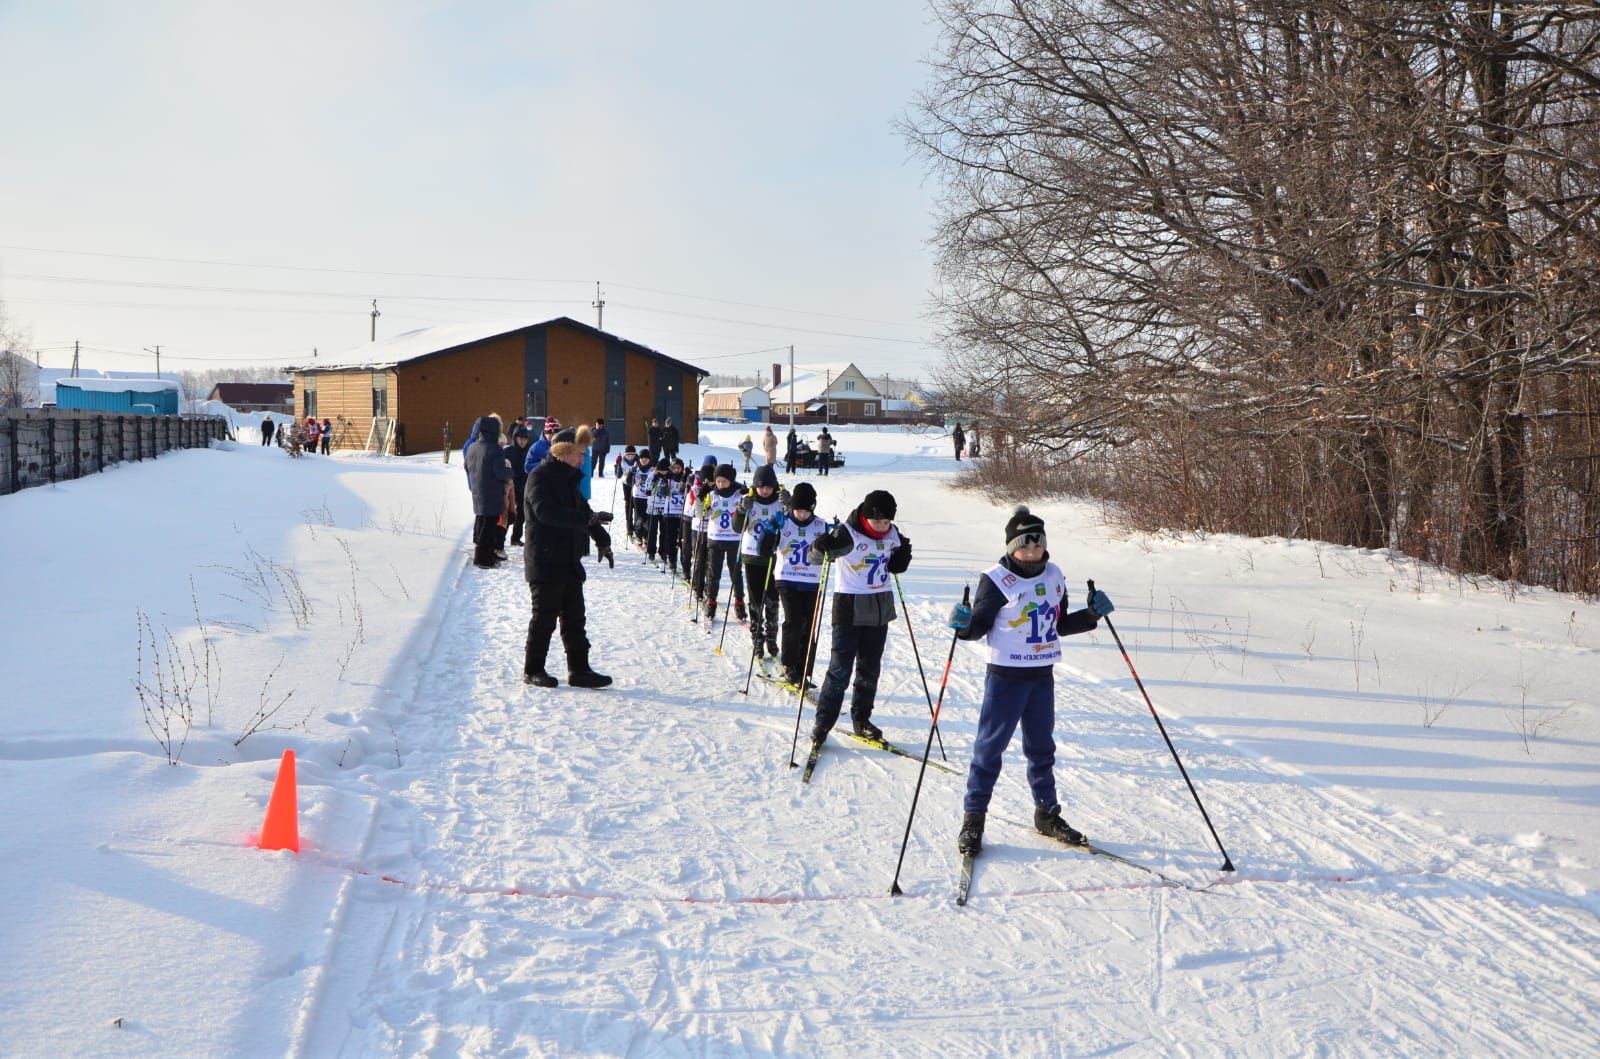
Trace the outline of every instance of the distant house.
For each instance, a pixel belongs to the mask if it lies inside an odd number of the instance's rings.
[[[797,419],[826,419],[834,421],[875,421],[882,418],[882,396],[869,379],[852,363],[797,365],[794,377],[767,387],[774,421],[787,418],[792,412]]]
[[[35,362],[23,356],[10,352],[0,352],[0,410],[38,407],[40,402],[39,389],[40,369]]]
[[[92,378],[81,376],[58,378],[54,386],[56,408],[111,412],[160,415],[176,415],[179,411],[181,388],[177,381],[153,378]]]
[[[735,386],[731,387],[710,387],[700,390],[700,413],[703,418],[724,420],[761,422],[768,418],[771,405],[770,397],[765,389],[756,386],[744,387]]]
[[[295,396],[293,382],[278,383],[216,383],[207,399],[225,404],[239,412],[270,412],[293,413]]]
[[[614,444],[645,444],[649,418],[672,419],[684,438],[698,437],[698,383],[708,372],[643,345],[565,317],[538,322],[487,322],[444,325],[416,330],[291,367],[297,416],[332,420],[336,446],[363,448],[375,422],[400,430],[399,451],[437,451],[445,443],[458,450],[479,417],[497,412],[507,419],[553,416],[567,426],[606,418]]]

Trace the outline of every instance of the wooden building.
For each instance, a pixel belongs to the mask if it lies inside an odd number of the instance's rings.
[[[852,363],[799,365],[792,379],[780,381],[768,387],[773,422],[786,421],[792,412],[796,422],[876,422],[882,419],[882,396],[869,379]]]
[[[288,414],[295,411],[295,391],[291,383],[254,383],[220,382],[215,384],[207,399],[225,404],[239,412],[277,412]]]
[[[391,425],[395,428],[395,451],[416,453],[460,447],[477,418],[495,412],[509,423],[517,418],[554,416],[565,426],[606,419],[614,446],[646,444],[649,418],[671,419],[686,441],[698,437],[697,393],[704,370],[565,316],[537,323],[443,325],[409,332],[292,367],[296,415],[331,420],[336,447],[364,449],[376,423],[379,436]]]

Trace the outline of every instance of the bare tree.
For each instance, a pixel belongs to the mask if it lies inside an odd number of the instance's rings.
[[[1003,459],[1096,454],[1096,483],[1134,524],[1289,534],[1406,551],[1454,567],[1593,592],[1600,588],[1595,545],[1600,529],[1600,364],[1593,344],[1600,308],[1594,285],[1600,260],[1600,9],[1591,4],[1534,5],[1506,0],[1299,0],[938,0],[944,34],[931,85],[906,130],[947,183],[939,229],[943,338],[951,352],[942,398],[950,412],[987,419]]]
[[[35,406],[39,403],[38,366],[29,359],[34,353],[31,332],[10,315],[4,302],[0,300],[0,410]]]

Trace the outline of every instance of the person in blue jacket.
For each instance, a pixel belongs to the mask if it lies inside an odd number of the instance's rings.
[[[548,455],[556,433],[561,429],[559,421],[554,416],[545,418],[543,429],[543,436],[532,443],[527,454],[525,462],[525,470],[530,474]]]
[[[988,640],[989,660],[975,743],[968,772],[958,849],[963,855],[980,853],[987,808],[1002,765],[1002,754],[1020,723],[1028,780],[1035,805],[1033,826],[1042,834],[1070,844],[1082,844],[1085,838],[1062,818],[1054,776],[1054,666],[1061,656],[1059,636],[1088,632],[1115,609],[1104,591],[1093,592],[1084,609],[1069,613],[1065,576],[1049,558],[1044,521],[1025,506],[1018,506],[1005,526],[1006,554],[981,577],[972,605],[957,604],[948,621],[960,640]]]

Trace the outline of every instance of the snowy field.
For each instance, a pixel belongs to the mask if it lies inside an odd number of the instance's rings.
[[[1123,865],[1058,848],[1032,835],[1019,745],[1007,754],[969,907],[952,904],[962,777],[928,771],[897,898],[888,895],[918,764],[834,738],[807,788],[788,764],[796,705],[759,681],[741,695],[750,643],[735,625],[724,653],[688,615],[685,592],[620,539],[616,569],[592,568],[587,588],[595,667],[618,678],[610,691],[528,690],[519,681],[528,599],[519,561],[489,572],[469,564],[470,504],[458,458],[289,457],[251,443],[188,451],[0,499],[5,690],[0,696],[0,1054],[11,1055],[1561,1055],[1600,1055],[1600,606],[1548,591],[1466,581],[1382,554],[1274,539],[1125,536],[1108,530],[1091,505],[1039,505],[1077,606],[1089,576],[1116,601],[1115,621],[1236,866],[1229,874],[1108,632],[1068,639],[1057,685],[1058,778],[1068,820],[1099,842],[1197,888],[1176,890]],[[998,557],[1007,510],[948,487],[956,466],[943,436],[840,427],[847,468],[817,482],[822,515],[844,514],[871,487],[891,489],[916,558],[902,580],[922,661],[934,693],[950,641],[942,620],[965,585]],[[921,753],[929,715],[904,619],[893,625],[875,719],[893,741]],[[302,854],[252,849],[283,748],[299,755]],[[965,769],[983,680],[982,646],[961,645],[940,725],[951,764]],[[139,705],[190,681],[188,741],[160,746]],[[749,428],[707,429],[724,456]]]

